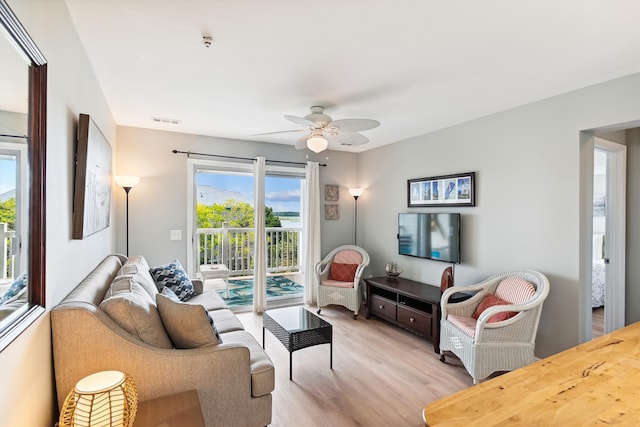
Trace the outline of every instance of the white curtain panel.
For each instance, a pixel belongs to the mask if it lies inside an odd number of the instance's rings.
[[[321,259],[320,217],[320,196],[319,173],[319,164],[316,162],[308,162],[305,169],[306,175],[306,188],[304,200],[303,214],[304,264],[303,263],[305,281],[304,292],[304,302],[307,304],[314,304],[317,300],[317,286],[315,272],[315,266]]]
[[[254,181],[255,196],[254,205],[254,276],[253,311],[256,313],[263,313],[266,309],[266,241],[265,218],[265,157],[258,157],[255,162]]]

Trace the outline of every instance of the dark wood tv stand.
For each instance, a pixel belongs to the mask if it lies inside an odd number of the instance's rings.
[[[366,288],[366,318],[369,319],[373,315],[412,332],[432,340],[435,352],[439,354],[440,322],[441,315],[440,306],[441,292],[439,287],[399,277],[394,278],[382,277],[365,278]],[[462,301],[470,297],[470,295],[459,293],[455,293],[449,301]]]

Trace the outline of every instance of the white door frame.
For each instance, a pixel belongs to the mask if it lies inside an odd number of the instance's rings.
[[[607,165],[610,178],[608,185],[607,205],[607,218],[606,257],[611,259],[607,269],[605,296],[606,303],[605,314],[605,333],[624,326],[625,308],[625,258],[626,170],[626,146],[596,138],[593,131],[581,131],[580,136],[580,207],[579,284],[579,315],[581,320],[579,324],[579,341],[584,342],[592,338],[592,317],[591,300],[593,253],[593,213],[594,151],[596,147],[607,151],[611,163]],[[609,209],[616,213],[611,215]]]
[[[625,289],[626,247],[626,168],[627,146],[595,137],[594,148],[607,152],[607,188],[605,212],[606,217],[605,224],[606,235],[605,240],[605,299],[604,332],[608,333],[625,326]]]

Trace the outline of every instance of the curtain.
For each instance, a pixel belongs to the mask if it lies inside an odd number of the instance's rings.
[[[303,263],[305,281],[304,294],[304,302],[307,304],[314,304],[317,299],[317,286],[315,272],[315,265],[320,261],[321,253],[320,226],[320,201],[319,178],[319,164],[316,162],[308,162],[305,169],[306,177],[306,189],[303,202],[303,213],[304,265]]]
[[[262,313],[266,308],[266,242],[265,219],[265,157],[257,157],[255,164],[254,179],[254,190],[255,195],[254,206],[254,282],[253,311],[256,313]]]

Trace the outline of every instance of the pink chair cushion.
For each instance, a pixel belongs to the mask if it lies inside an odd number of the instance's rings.
[[[337,253],[334,257],[331,263],[353,264],[357,264],[357,265],[361,264],[363,259],[361,254],[359,252],[352,250],[344,250]]]
[[[345,264],[334,262],[331,265],[328,279],[343,282],[353,282],[355,278],[356,271],[358,267],[358,264]]]
[[[495,295],[503,300],[513,304],[519,304],[528,302],[532,298],[536,291],[535,287],[529,282],[523,279],[515,277],[510,277],[502,280],[495,290]]]
[[[510,303],[492,294],[487,294],[484,298],[480,303],[473,314],[471,318],[478,319],[483,312],[487,309],[493,306],[498,305],[510,305]],[[487,321],[487,323],[492,323],[506,320],[516,315],[518,312],[502,312],[494,315],[490,317]]]
[[[448,315],[447,320],[462,330],[463,332],[471,337],[475,337],[475,329],[477,321],[476,319],[470,317],[453,315]]]
[[[322,280],[320,285],[327,286],[337,287],[344,288],[353,288],[354,286],[354,282],[352,281],[348,282],[332,280]]]

